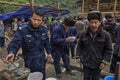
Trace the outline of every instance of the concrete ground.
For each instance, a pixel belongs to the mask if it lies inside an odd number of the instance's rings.
[[[61,66],[62,74],[62,78],[56,78],[56,75],[55,72],[53,64],[49,63],[47,63],[46,70],[47,68],[46,74],[47,72],[47,78],[55,78],[58,80],[83,80],[83,73],[78,70],[74,68],[73,70],[72,68],[72,72],[75,73],[75,76],[71,75],[65,73],[65,69],[62,67]],[[76,60],[71,59],[71,65],[74,66],[78,67],[79,69],[79,64],[76,62],[74,61]],[[103,78],[99,79],[102,80],[103,80]],[[108,67],[107,66],[107,68],[108,68]]]

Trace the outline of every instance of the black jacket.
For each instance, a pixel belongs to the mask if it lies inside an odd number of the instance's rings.
[[[93,68],[99,68],[100,63],[104,61],[104,62],[106,61],[110,61],[111,56],[112,52],[112,43],[109,33],[104,30],[100,27],[97,32],[95,37],[93,38],[92,39],[91,33],[89,28],[81,34],[81,37],[80,37],[77,49],[77,56],[79,56],[81,61],[83,64],[85,66]]]
[[[103,28],[108,32],[109,32],[113,43],[115,43],[115,22],[113,21],[109,21],[111,22],[106,22],[103,24]]]

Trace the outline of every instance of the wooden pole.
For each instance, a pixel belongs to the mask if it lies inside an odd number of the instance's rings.
[[[82,0],[82,14],[84,14],[84,7],[85,3],[84,5],[85,1],[86,0]]]
[[[12,5],[17,6],[23,6],[27,4],[23,4],[17,3],[12,2],[0,1],[0,4]]]
[[[58,14],[58,18],[60,15],[60,3],[58,1],[57,7],[58,5],[58,11],[59,9]]]
[[[117,0],[115,0],[114,7],[114,16],[115,16],[117,4]]]
[[[30,6],[32,8],[34,8],[34,0],[29,0]]]
[[[32,0],[32,4],[31,2],[32,6],[30,7],[34,8],[34,0]]]
[[[97,3],[97,10],[99,10],[99,8],[100,0],[98,0]]]

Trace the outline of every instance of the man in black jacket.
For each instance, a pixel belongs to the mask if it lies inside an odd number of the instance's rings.
[[[77,61],[82,63],[83,64],[84,80],[99,80],[101,70],[104,68],[108,61],[110,61],[111,56],[112,52],[112,43],[111,38],[109,33],[102,29],[101,24],[102,16],[100,11],[92,11],[90,12],[89,12],[87,17],[89,22],[89,26],[87,30],[82,33],[80,37],[77,49],[77,56],[79,56],[79,60],[78,58]]]
[[[103,23],[103,27],[108,33],[109,31],[112,41],[112,43],[115,43],[115,26],[116,28],[115,21],[114,22],[113,18],[111,14],[106,14],[105,17],[106,21]]]

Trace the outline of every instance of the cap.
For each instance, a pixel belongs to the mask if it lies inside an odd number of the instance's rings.
[[[92,20],[90,19],[95,19],[101,21],[102,19],[102,15],[100,11],[99,11],[93,10],[95,11],[90,11],[87,16],[88,21]]]

